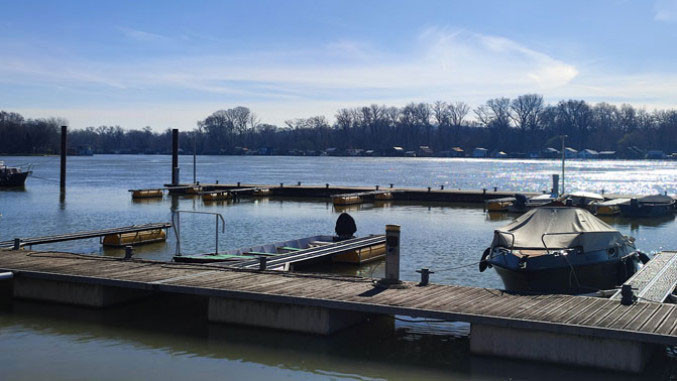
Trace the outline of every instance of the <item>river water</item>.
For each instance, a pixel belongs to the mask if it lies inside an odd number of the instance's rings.
[[[139,304],[102,311],[21,302],[0,313],[0,364],[4,379],[157,379],[198,377],[269,379],[520,379],[608,378],[610,374],[591,370],[477,357],[468,355],[467,325],[422,323],[378,319],[328,338],[204,323],[199,306],[188,306],[177,313],[176,300],[157,300],[156,305]],[[68,188],[63,201],[59,193],[59,157],[0,157],[9,165],[31,162],[35,168],[24,189],[0,191],[0,240],[171,220],[172,209],[222,213],[226,222],[225,232],[219,234],[219,250],[321,234],[331,234],[338,214],[330,202],[271,198],[242,200],[236,203],[203,203],[199,198],[179,197],[133,203],[127,189],[159,187],[171,179],[169,156],[98,155],[90,157],[68,157]],[[546,160],[290,157],[199,156],[196,179],[201,182],[282,184],[318,184],[429,187],[539,191],[550,189],[550,175],[560,171],[561,162]],[[500,288],[503,284],[492,270],[480,274],[474,264],[491,240],[493,230],[510,222],[513,216],[485,213],[480,205],[406,204],[396,203],[365,204],[348,210],[357,222],[358,235],[383,233],[386,223],[402,226],[401,277],[407,280],[417,280],[416,268],[433,268],[432,282]],[[567,161],[565,184],[567,190],[631,194],[677,193],[677,161]],[[637,247],[646,252],[677,248],[674,218],[638,221],[615,217],[604,220],[625,234],[635,236]],[[214,251],[214,217],[184,214],[181,223],[181,247],[184,254]],[[40,246],[35,248],[114,256],[123,254],[119,250],[102,249],[96,239]],[[169,260],[177,248],[171,230],[167,242],[138,247],[135,254],[141,258]],[[641,379],[669,379],[677,376],[674,359],[654,365]],[[379,263],[358,268],[345,265],[332,271],[375,277],[383,276],[383,266]],[[192,182],[192,157],[180,156],[181,178]],[[614,379],[636,378],[613,374]]]

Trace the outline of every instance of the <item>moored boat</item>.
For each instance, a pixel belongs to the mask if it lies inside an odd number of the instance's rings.
[[[23,186],[28,175],[29,175],[33,172],[29,169],[24,171],[19,167],[10,167],[6,165],[3,161],[0,161],[0,186],[5,187],[19,187]]]
[[[622,234],[584,209],[568,207],[548,206],[534,209],[519,217],[505,227],[495,231],[491,246],[483,253],[479,271],[483,271],[488,267],[494,267],[508,291],[535,293],[556,293],[577,294],[609,289],[621,284],[637,271],[639,263],[649,259],[635,248],[633,239]]]
[[[675,201],[672,197],[665,195],[653,195],[637,199],[637,198],[630,199],[630,203],[619,205],[620,209],[622,215],[628,217],[656,217],[665,216],[674,212],[675,208]]]
[[[238,261],[250,259],[255,259],[262,256],[269,257],[274,257],[278,255],[286,254],[315,247],[319,247],[339,241],[338,237],[329,235],[317,235],[309,237],[265,244],[230,250],[216,254],[180,255],[174,256],[173,260],[177,262],[198,263],[204,263]],[[332,262],[339,263],[347,263],[359,265],[384,258],[385,254],[385,244],[377,244],[337,255],[331,258]]]
[[[619,198],[601,202],[592,203],[591,206],[593,210],[594,214],[601,216],[610,216],[620,214],[621,210],[620,205],[629,203],[631,199],[623,198]]]

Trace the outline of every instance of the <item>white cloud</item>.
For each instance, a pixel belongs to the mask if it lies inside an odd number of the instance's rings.
[[[644,73],[629,75],[613,74],[613,68],[598,69],[592,66],[579,66],[507,38],[447,28],[427,28],[418,35],[414,45],[404,51],[386,52],[368,42],[341,40],[306,50],[264,51],[165,58],[143,58],[113,63],[105,61],[76,60],[40,55],[30,56],[8,53],[9,60],[0,60],[0,90],[6,92],[16,86],[28,86],[36,89],[30,105],[12,104],[14,98],[0,96],[0,101],[29,117],[63,116],[69,119],[75,128],[106,124],[137,128],[150,125],[158,129],[169,127],[192,129],[196,122],[218,109],[242,105],[250,107],[266,122],[280,125],[287,119],[317,115],[333,116],[338,108],[376,103],[400,106],[410,101],[461,100],[476,106],[490,98],[536,92],[543,93],[547,99],[578,98],[625,102],[644,105],[663,105],[677,102],[673,89],[677,86],[677,78],[674,74]],[[145,32],[120,28],[128,37],[141,41],[157,41],[166,37]],[[54,93],[69,93],[60,100],[61,109],[50,101],[42,108],[39,101]]]
[[[677,0],[659,0],[654,3],[654,19],[658,21],[664,21],[666,22],[677,21]]]
[[[157,34],[148,32],[126,27],[120,27],[122,26],[116,28],[121,32],[128,38],[134,40],[142,42],[150,42],[168,40],[168,38],[164,36]]]

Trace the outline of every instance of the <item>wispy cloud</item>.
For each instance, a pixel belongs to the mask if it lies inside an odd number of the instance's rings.
[[[654,5],[654,19],[658,21],[669,22],[677,21],[677,0],[658,0]]]
[[[130,39],[137,41],[143,42],[147,42],[164,41],[169,39],[162,35],[148,32],[132,28],[120,26],[116,28],[125,36]]]

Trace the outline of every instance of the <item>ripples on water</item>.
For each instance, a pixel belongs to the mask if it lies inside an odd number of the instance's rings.
[[[266,331],[198,324],[193,328],[177,328],[195,320],[190,316],[153,319],[152,311],[129,308],[112,314],[62,307],[44,307],[21,302],[12,313],[0,313],[0,366],[18,378],[127,378],[131,371],[142,379],[189,378],[195,374],[241,378],[290,378],[299,379],[350,378],[358,379],[403,378],[542,379],[541,374],[558,380],[560,374],[578,378],[599,378],[599,372],[570,370],[551,366],[471,357],[467,352],[467,341],[461,337],[468,326],[433,327],[444,335],[430,339],[430,325],[403,322],[377,323],[327,339]],[[133,203],[127,189],[157,187],[169,181],[169,156],[131,156],[99,155],[69,158],[68,187],[65,202],[58,201],[58,157],[0,158],[10,164],[31,161],[35,163],[35,177],[28,179],[25,190],[0,191],[0,240],[171,220],[171,209],[208,211],[222,213],[226,221],[226,233],[220,235],[219,248],[226,249],[332,232],[338,212],[326,201],[266,199],[245,199],[237,203],[203,203],[199,198],[181,197]],[[204,182],[283,183],[366,185],[425,187],[445,184],[445,188],[541,191],[550,188],[550,175],[559,171],[558,161],[382,158],[266,157],[207,156],[198,158],[198,180]],[[480,274],[474,265],[451,271],[439,270],[475,262],[491,240],[493,230],[510,222],[512,216],[486,213],[476,205],[379,203],[361,205],[348,210],[357,220],[358,234],[382,233],[386,224],[402,225],[402,279],[418,280],[415,270],[425,266],[438,271],[431,276],[433,282],[501,288],[500,279],[491,271]],[[568,161],[566,179],[567,189],[615,193],[674,193],[677,188],[677,162],[636,161]],[[646,251],[677,248],[674,219],[634,221],[616,217],[605,220],[622,232],[636,237],[638,247]],[[182,218],[182,248],[185,253],[209,252],[214,249],[214,225],[212,217],[185,214]],[[120,250],[102,249],[96,239],[41,246],[35,248],[119,256]],[[137,257],[169,260],[176,250],[172,233],[167,242],[137,247]],[[376,277],[384,275],[382,262],[359,268],[344,265],[334,271]],[[183,180],[192,179],[192,157],[180,157]],[[396,333],[392,336],[367,333],[384,329]],[[44,367],[34,367],[37,358],[44,362]],[[222,335],[212,334],[216,328]]]

